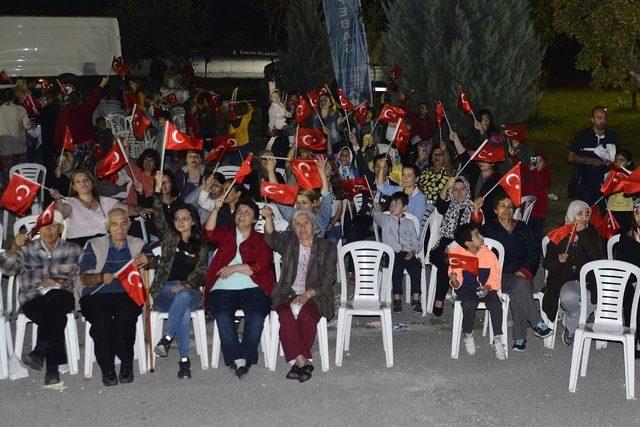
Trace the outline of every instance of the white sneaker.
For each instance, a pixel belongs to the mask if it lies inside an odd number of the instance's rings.
[[[498,360],[505,360],[506,358],[506,346],[501,342],[496,342],[495,344],[494,342],[494,347],[495,355]]]
[[[466,352],[470,355],[474,355],[476,352],[476,348],[473,335],[469,337],[464,336],[463,341],[465,348]]]

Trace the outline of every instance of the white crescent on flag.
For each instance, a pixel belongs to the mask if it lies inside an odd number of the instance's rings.
[[[505,129],[504,132],[505,136],[510,137],[511,137],[515,136],[515,132],[513,130],[509,129]]]
[[[453,267],[462,267],[466,265],[467,263],[466,261],[458,258],[451,258],[450,261],[450,266]]]
[[[358,184],[353,186],[354,191],[361,191],[366,190],[366,187],[360,184]]]
[[[313,145],[313,136],[309,135],[304,135],[301,140],[302,144],[302,145],[309,146]],[[307,141],[308,138],[311,141]]]
[[[172,140],[177,144],[181,144],[185,141],[181,134],[180,133],[177,129],[173,131],[171,135]]]
[[[389,109],[385,109],[383,115],[383,117],[387,119],[391,119],[393,118],[392,111]]]
[[[141,278],[139,272],[135,271],[131,271],[127,276],[127,281],[130,283],[134,284],[141,289],[142,285]],[[133,278],[137,276],[137,280]]]
[[[302,105],[298,105],[296,109],[296,116],[302,116],[304,112],[304,109]]]
[[[304,176],[308,177],[310,176],[311,168],[309,164],[305,163],[300,163],[298,167],[301,172]],[[307,172],[304,171],[305,168]]]
[[[17,200],[22,201],[23,199],[23,197],[27,197],[31,193],[31,189],[26,185],[23,184],[18,186],[17,185],[16,190]],[[25,190],[23,195],[20,195],[21,191],[19,190],[23,189]]]
[[[461,96],[461,100],[464,104],[468,103],[468,97],[466,93],[463,93]]]
[[[264,187],[264,191],[269,194],[275,195],[278,194],[284,194],[284,191],[282,190],[275,190],[274,192],[274,187],[276,187],[272,185],[268,185]]]
[[[112,165],[116,165],[120,160],[120,154],[118,152],[114,152],[114,160],[112,161]]]
[[[517,174],[513,173],[511,173],[506,176],[505,181],[506,184],[516,189],[520,188],[519,187],[520,180]],[[515,176],[516,180],[515,184],[510,183],[510,179]]]
[[[228,140],[227,144],[231,147],[236,147],[238,144],[237,140],[234,138],[232,138]]]

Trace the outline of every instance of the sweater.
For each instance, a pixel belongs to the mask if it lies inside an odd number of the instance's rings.
[[[466,249],[458,245],[448,251],[450,253],[470,257],[477,257],[480,272],[480,276],[487,276],[486,280],[483,284],[488,286],[490,291],[499,291],[501,288],[501,277],[502,273],[499,261],[495,254],[484,244],[477,253],[473,254]],[[462,285],[465,279],[462,268],[452,268],[450,265],[448,274],[455,273],[457,280]],[[488,275],[486,272],[488,269]]]
[[[487,222],[481,229],[481,234],[485,237],[496,240],[502,244],[505,250],[505,257],[503,265],[503,272],[514,274],[517,272],[523,273],[527,279],[532,280],[534,278],[540,262],[540,248],[527,224],[521,221],[515,221],[515,227],[510,231],[504,228],[497,219]]]
[[[373,210],[373,217],[376,224],[381,227],[381,241],[389,246],[396,252],[412,252],[417,253],[419,250],[419,241],[413,221],[405,216],[398,217]]]
[[[55,134],[55,144],[56,150],[61,151],[64,139],[66,127],[68,126],[72,136],[75,145],[82,145],[86,144],[94,139],[94,131],[92,119],[92,115],[98,104],[103,92],[103,88],[97,86],[89,97],[80,105],[71,105],[61,110],[56,121]]]

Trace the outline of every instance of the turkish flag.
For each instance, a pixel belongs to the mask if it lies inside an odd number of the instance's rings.
[[[265,197],[278,203],[285,205],[294,205],[299,188],[298,186],[291,186],[284,184],[280,184],[272,183],[262,180],[260,190],[260,194]]]
[[[465,270],[469,272],[474,276],[478,276],[479,272],[479,262],[477,257],[463,255],[459,254],[447,253],[447,257],[449,261],[449,265],[454,269],[460,269]]]
[[[442,104],[438,102],[435,107],[437,123],[438,127],[442,127],[442,126],[444,119],[444,112]]]
[[[313,111],[309,104],[301,97],[299,97],[299,101],[295,111],[294,119],[298,125],[302,125],[307,122]]]
[[[473,159],[474,161],[490,163],[497,163],[505,160],[506,152],[503,146],[491,146],[486,144],[476,155]]]
[[[366,114],[368,107],[368,101],[365,101],[357,107],[355,108],[354,112],[356,120],[360,125],[363,125],[366,121]]]
[[[470,116],[472,116],[472,109],[468,96],[465,92],[461,85],[458,90],[458,108],[464,113]]]
[[[632,195],[640,192],[640,167],[635,170],[627,177],[625,182],[623,186],[623,190],[625,195]]]
[[[386,123],[395,122],[400,118],[405,118],[405,112],[403,108],[393,106],[389,104],[384,104],[379,116],[379,121],[386,122]]]
[[[41,104],[36,100],[34,100],[31,94],[27,93],[24,97],[22,102],[22,106],[26,109],[29,117],[31,118],[35,116],[40,114]]]
[[[410,139],[410,131],[407,125],[405,120],[400,119],[397,126],[397,130],[395,134],[394,138],[392,142],[396,147],[402,154],[406,154]]]
[[[222,115],[220,103],[220,95],[212,92],[208,92],[207,95],[208,106],[214,110],[215,115],[218,120],[220,119]]]
[[[22,217],[30,207],[34,198],[35,198],[40,187],[40,185],[23,177],[16,173],[14,173],[0,200],[0,205],[8,210],[13,212]]]
[[[173,123],[167,121],[167,127],[164,136],[164,149],[179,151],[188,150],[196,150],[201,151],[203,146],[203,139],[186,135],[179,130]]]
[[[133,260],[131,260],[115,274],[127,294],[138,306],[142,306],[145,301],[145,291],[144,293],[142,278],[139,270],[137,266],[133,264]]]
[[[307,149],[314,151],[324,151],[326,147],[327,140],[322,130],[318,129],[298,128],[297,135],[297,147]]]
[[[56,79],[56,83],[57,82],[61,92],[62,93],[66,95],[68,95],[73,92],[75,88],[71,85],[67,84],[62,81],[58,79]]]
[[[176,95],[174,94],[176,93],[171,93],[164,97],[164,99],[173,107],[174,107],[179,103]]]
[[[525,142],[527,137],[526,134],[526,130],[523,124],[519,123],[515,124],[511,124],[503,126],[503,133],[507,138],[515,140],[521,142]]]
[[[46,92],[50,91],[53,87],[53,85],[49,83],[46,79],[42,78],[41,78],[37,80],[40,83],[42,91],[45,92]]]
[[[116,58],[114,55],[112,62],[112,67],[115,72],[121,77],[123,78],[128,74],[129,70],[129,65],[124,63],[123,59],[121,56]]]
[[[309,190],[323,187],[322,186],[322,179],[321,179],[318,167],[314,160],[310,159],[294,159],[291,163],[293,172],[300,188]]]
[[[402,70],[400,66],[396,64],[397,65],[394,65],[390,72],[390,74],[391,78],[395,80],[399,78],[399,77],[402,73]]]
[[[35,236],[42,227],[52,224],[54,219],[54,215],[55,209],[54,210],[55,202],[51,202],[43,212],[39,215],[33,228],[30,233],[30,237]]]
[[[307,95],[310,104],[313,109],[317,109],[318,107],[318,102],[320,94],[318,90],[312,90],[307,93]]]
[[[620,225],[615,218],[611,212],[612,211],[607,211],[602,221],[601,225],[597,230],[599,235],[604,238],[608,239],[620,232]]]
[[[341,181],[341,186],[346,195],[349,200],[351,200],[358,194],[370,193],[367,183],[366,179],[363,175],[362,177],[353,179],[345,179]]]
[[[238,151],[239,148],[235,133],[234,134],[230,134],[219,136],[213,137],[212,139],[215,147],[224,147],[227,152],[231,152]]]
[[[126,165],[127,161],[119,140],[112,147],[106,155],[96,166],[96,176],[98,179],[102,179],[108,175],[115,173]]]
[[[244,160],[236,174],[235,179],[236,183],[243,183],[244,179],[248,175],[252,172],[251,163],[253,158],[253,154],[250,153]]]
[[[518,164],[505,173],[505,175],[500,179],[499,184],[504,190],[513,202],[515,206],[519,206],[521,203],[522,188],[521,171],[521,163]]]
[[[205,160],[212,163],[219,162],[224,156],[226,152],[225,146],[219,146],[217,147],[216,147],[207,154]]]
[[[134,112],[132,116],[132,130],[134,135],[136,139],[144,139],[144,134],[148,127],[151,123],[149,119],[145,116],[143,110],[139,108],[137,104],[134,104]]]
[[[338,99],[344,112],[354,110],[354,106],[348,99],[345,95],[343,90],[340,88],[337,89]]]
[[[63,141],[63,149],[67,151],[72,152],[74,151],[74,144],[72,135],[70,130],[68,126],[66,126],[65,129],[65,133]]]
[[[600,190],[604,196],[609,196],[613,194],[618,193],[624,190],[625,184],[630,175],[627,172],[614,165],[610,169],[610,170]]]
[[[604,220],[597,205],[595,205],[591,207],[591,213],[590,217],[589,222],[596,230],[600,229]]]
[[[547,237],[549,237],[550,241],[557,245],[563,240],[567,237],[575,233],[575,229],[577,224],[566,224],[559,227],[547,233]]]

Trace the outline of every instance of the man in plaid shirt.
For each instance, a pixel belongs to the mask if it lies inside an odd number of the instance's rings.
[[[7,275],[18,275],[20,286],[18,297],[23,313],[38,326],[37,343],[35,349],[22,359],[32,369],[41,370],[46,359],[45,385],[59,383],[58,365],[67,363],[64,332],[67,321],[67,314],[75,309],[75,300],[73,292],[74,280],[78,273],[78,265],[82,249],[76,244],[60,239],[63,228],[63,217],[57,210],[54,215],[53,223],[40,228],[40,239],[30,241],[28,235],[20,234],[15,237],[8,251],[0,254],[0,270]]]

